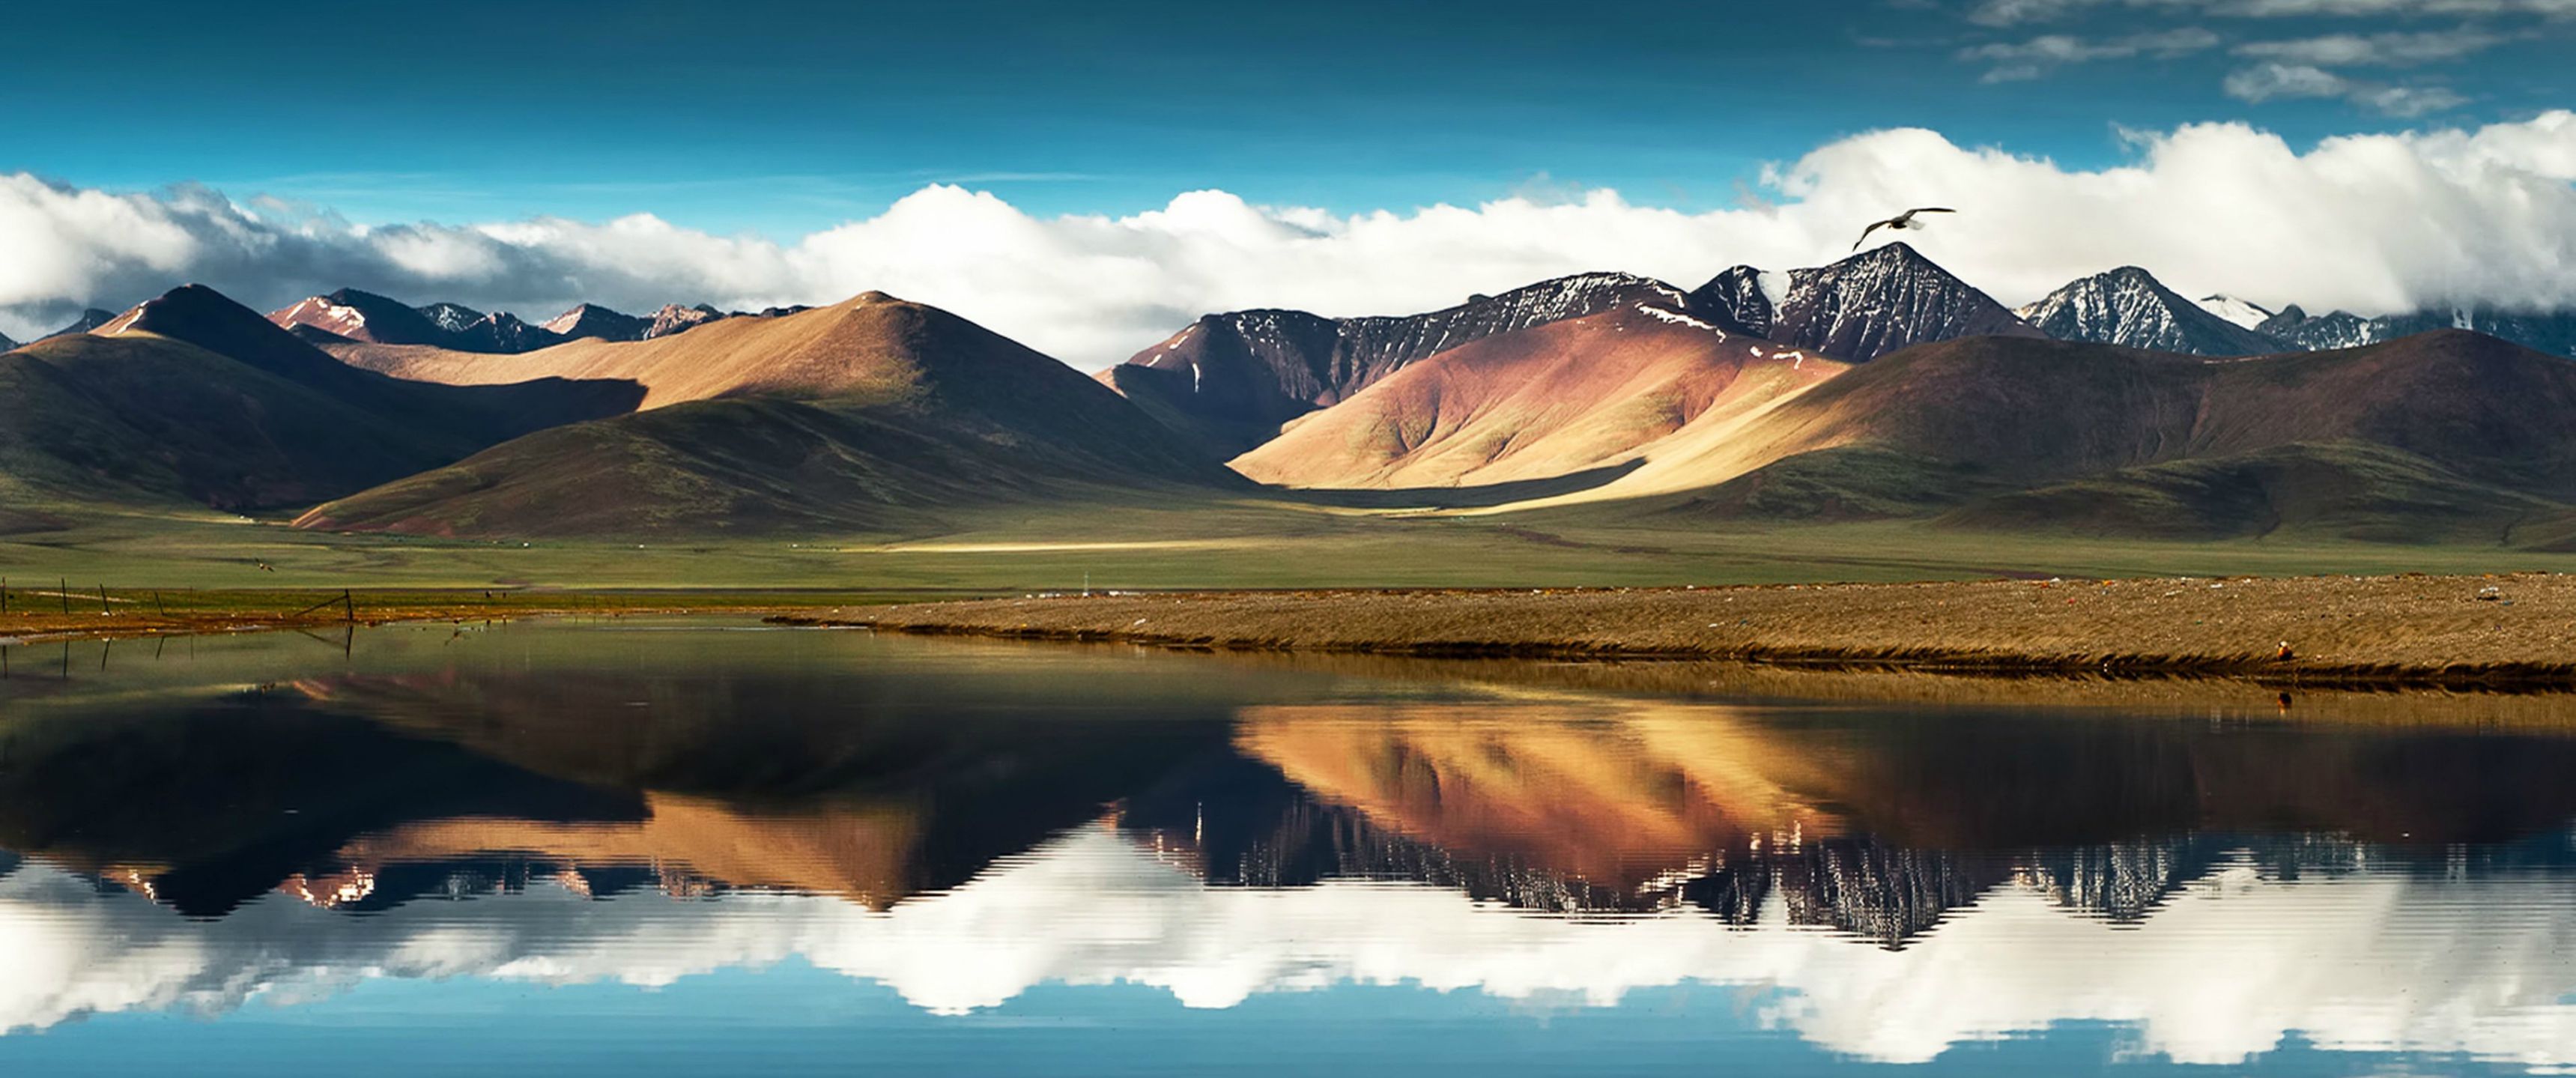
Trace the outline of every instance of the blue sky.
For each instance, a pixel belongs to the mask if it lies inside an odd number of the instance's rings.
[[[17,40],[0,106],[0,169],[115,190],[190,181],[318,203],[361,222],[510,220],[544,213],[594,219],[645,210],[692,228],[785,238],[875,212],[929,181],[990,189],[1030,212],[1136,212],[1190,189],[1218,187],[1252,200],[1352,211],[1484,200],[1531,189],[1614,187],[1636,202],[1694,209],[1734,205],[1761,168],[1852,132],[1906,125],[2083,167],[2119,159],[2118,128],[2165,129],[2189,121],[2244,118],[2296,141],[2422,124],[2329,96],[2241,101],[2223,87],[2245,44],[2344,33],[2480,32],[2520,36],[2451,60],[2351,72],[2370,79],[2443,86],[2468,99],[2444,120],[2510,119],[2571,101],[2559,25],[2531,15],[2249,18],[2196,4],[2073,4],[2071,13],[2001,24],[1965,3],[1696,4],[1589,8],[1559,2],[1452,4],[964,3],[863,5],[739,0],[733,3],[364,5],[239,4],[19,5],[7,17]],[[2116,52],[2121,39],[2205,27],[2219,45],[2042,66],[2036,78],[1980,81],[2003,65],[1960,53],[2057,34]]]
[[[613,305],[830,303],[871,288],[946,307],[1086,368],[1121,360],[1206,311],[1280,305],[1338,315],[1419,311],[1572,271],[1627,270],[1692,285],[1733,263],[1788,269],[1842,256],[1857,225],[1911,204],[1962,208],[1915,246],[2009,304],[2121,263],[2146,265],[2179,289],[2368,314],[2449,303],[2576,304],[2576,82],[2566,71],[2576,0],[1905,0],[1600,8],[1501,0],[1476,4],[854,4],[737,0],[729,3],[357,5],[223,4],[21,5],[0,18],[12,41],[0,104],[0,331],[22,338],[196,280],[265,310],[341,286],[545,317],[581,301]]]

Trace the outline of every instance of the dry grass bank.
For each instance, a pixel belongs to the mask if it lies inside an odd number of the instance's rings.
[[[1465,656],[1718,658],[1789,664],[1864,664],[2001,673],[2089,671],[2242,677],[2281,682],[2391,684],[2576,683],[2576,575],[2515,575],[2026,581],[1661,589],[1240,592],[1006,599],[907,605],[810,615],[800,620],[907,632],[1135,642],[1186,647]]]

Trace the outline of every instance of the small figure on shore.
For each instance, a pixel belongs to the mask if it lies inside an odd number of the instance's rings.
[[[2275,659],[2283,662],[2292,661],[2295,657],[2293,649],[2288,641],[2281,641],[2276,652]]]

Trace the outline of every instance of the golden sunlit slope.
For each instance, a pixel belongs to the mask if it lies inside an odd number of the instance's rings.
[[[1147,419],[1122,397],[1061,363],[945,311],[870,292],[840,305],[783,317],[728,319],[665,338],[629,343],[578,342],[515,357],[480,356],[453,364],[452,377],[518,378],[542,370],[616,371],[647,388],[646,412],[540,432],[493,448],[472,458],[319,507],[299,521],[300,526],[495,537],[783,532],[891,532],[936,528],[939,512],[968,506],[1146,496],[1247,486],[1192,443]]]
[[[924,824],[917,810],[895,805],[865,804],[764,812],[716,799],[645,791],[643,819],[631,821],[560,821],[491,817],[448,818],[413,822],[362,837],[337,851],[334,857],[367,872],[405,862],[464,860],[506,853],[584,867],[651,864],[668,878],[682,874],[730,887],[772,888],[837,895],[879,909],[932,885],[920,878],[917,850]]]
[[[331,350],[345,362],[402,378],[454,384],[509,382],[544,376],[627,379],[646,386],[643,409],[725,396],[763,395],[805,398],[880,399],[902,395],[923,378],[980,367],[979,376],[1033,377],[1032,362],[1046,357],[938,309],[870,291],[842,303],[784,316],[723,319],[660,338],[623,342],[586,338],[515,356],[471,353],[418,345],[332,345]]]
[[[1818,836],[1840,829],[1840,820],[1792,787],[1814,788],[1830,763],[1804,756],[1754,724],[1737,722],[1717,708],[1641,701],[1541,697],[1558,706],[1559,721],[1533,719],[1528,698],[1499,703],[1404,706],[1302,706],[1249,709],[1237,734],[1238,751],[1270,764],[1320,799],[1359,810],[1383,826],[1460,855],[1525,857],[1542,869],[1627,889],[1700,856],[1773,833]]]
[[[1960,524],[2195,537],[2264,534],[2281,527],[2317,526],[2360,537],[2479,538],[2558,512],[2576,495],[2576,446],[2561,418],[2576,405],[2576,365],[2479,334],[2444,331],[2356,349],[2221,361],[2095,345],[1995,337],[1966,338],[1910,348],[1847,372],[1733,428],[1684,429],[1651,449],[1644,464],[1613,481],[1544,503],[1557,506],[1624,499],[1706,513],[1798,518],[1931,514],[1958,505]]]
[[[1758,414],[1843,370],[1845,366],[1754,337],[1733,334],[1674,310],[1638,304],[1485,338],[1409,365],[1332,408],[1298,419],[1281,436],[1233,461],[1235,469],[1263,482],[1300,487],[1425,487],[1492,483],[1552,477],[1653,455],[1652,445],[1694,425],[1718,426]]]

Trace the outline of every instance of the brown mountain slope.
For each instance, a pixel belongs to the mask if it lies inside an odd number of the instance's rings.
[[[1843,365],[1723,330],[1670,308],[1641,303],[1478,340],[1410,365],[1333,408],[1302,418],[1274,440],[1233,461],[1234,468],[1261,482],[1303,487],[1422,487],[1496,483],[1550,477],[1633,460],[1657,441],[1695,423],[1719,424],[1754,414],[1843,370]]]
[[[546,380],[526,385],[455,387],[406,382],[346,367],[210,289],[189,285],[128,311],[89,333],[50,338],[0,358],[0,452],[8,487],[77,501],[188,502],[236,511],[298,506],[446,463],[527,431],[628,410],[639,395],[630,385]]]
[[[2118,533],[2256,534],[2298,520],[2336,521],[2337,529],[2400,537],[2417,511],[2440,511],[2443,529],[2465,528],[2458,506],[2483,503],[2506,515],[2478,518],[2501,528],[2543,503],[2576,500],[2576,436],[2560,419],[2576,404],[2576,365],[2479,334],[2445,331],[2357,349],[2218,362],[2104,346],[1999,338],[1966,339],[1905,350],[1838,376],[1717,440],[1668,439],[1636,472],[1562,502],[1683,495],[1682,510],[1728,515],[1814,516],[1813,507],[1835,501],[1909,514],[2024,490],[1990,509],[1962,509],[1961,522],[2027,528],[2062,520]],[[2288,497],[2297,487],[2344,492],[2331,498]],[[2209,462],[2211,468],[2172,470],[2183,462]]]
[[[320,507],[298,522],[301,526],[495,536],[784,532],[908,532],[938,527],[942,511],[964,507],[1051,500],[1191,496],[1245,484],[1187,440],[1149,421],[1124,399],[1063,364],[946,312],[872,293],[838,305],[774,319],[725,319],[674,336],[633,343],[580,342],[517,357],[483,357],[439,372],[457,378],[514,377],[541,370],[632,378],[647,387],[646,412],[536,433],[445,467]]]
[[[408,379],[456,384],[489,384],[544,376],[629,379],[646,386],[645,409],[716,397],[758,394],[812,399],[897,396],[916,380],[945,369],[993,367],[991,375],[1062,380],[1038,371],[1062,364],[944,311],[870,292],[836,305],[775,318],[728,318],[702,324],[684,333],[637,341],[580,340],[517,355],[489,355],[415,346],[336,347],[334,353],[346,363]]]
[[[1267,309],[1211,314],[1098,376],[1165,424],[1204,441],[1223,457],[1241,453],[1271,438],[1287,421],[1349,398],[1379,380],[1429,356],[1492,336],[1646,301],[1682,310],[1683,292],[1662,282],[1623,273],[1586,273],[1539,282],[1493,296],[1475,296],[1460,305],[1415,315],[1329,318],[1301,311]]]

